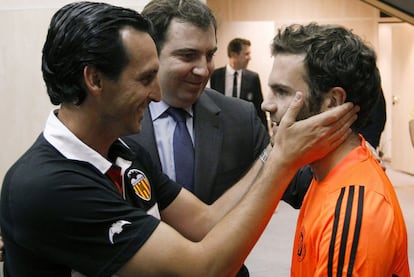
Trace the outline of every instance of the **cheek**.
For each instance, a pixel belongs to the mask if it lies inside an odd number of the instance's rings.
[[[132,109],[143,102],[146,97],[146,92],[145,88],[141,85],[136,83],[131,83],[125,91],[126,92],[123,96],[121,101],[121,98],[119,103],[125,107],[129,107]]]
[[[278,118],[282,118],[286,112],[287,110],[287,106],[279,106],[279,108],[277,110],[276,115]]]
[[[211,61],[211,62],[207,64],[207,68],[209,73],[209,75],[211,75],[215,68],[215,64],[214,61]]]
[[[287,111],[291,102],[292,99],[285,97],[282,98],[278,98],[280,99],[276,100],[277,101],[277,105],[278,109],[277,110],[277,114],[279,117],[283,117],[283,116]]]
[[[159,70],[157,74],[158,78],[161,83],[165,81],[166,80],[168,80],[168,73],[169,75],[167,68],[169,67],[167,66],[166,68],[165,64],[163,67],[161,64]]]

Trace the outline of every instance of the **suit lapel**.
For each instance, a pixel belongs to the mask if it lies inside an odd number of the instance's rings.
[[[220,68],[218,72],[217,85],[217,86],[216,90],[223,94],[225,94],[225,87],[226,71],[225,66],[224,68]]]
[[[247,95],[246,95],[249,89],[249,76],[246,70],[242,70],[242,77],[241,81],[240,98],[246,100],[247,100]]]
[[[208,199],[211,193],[211,189],[216,175],[218,163],[221,150],[223,133],[219,122],[220,110],[205,92],[204,92],[194,107],[195,115],[194,122],[196,147],[195,150],[195,192],[201,199]]]
[[[144,117],[141,123],[142,124],[140,133],[133,136],[136,136],[140,144],[149,152],[154,163],[158,166],[161,171],[163,169],[162,168],[157,148],[154,130],[150,113],[149,108],[147,108],[144,113]]]

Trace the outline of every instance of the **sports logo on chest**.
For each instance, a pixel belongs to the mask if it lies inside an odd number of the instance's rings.
[[[298,240],[297,256],[298,261],[301,262],[305,258],[306,252],[306,247],[304,241],[305,236],[305,232],[304,227],[302,227],[300,232],[299,237],[295,238]]]
[[[137,169],[128,169],[126,173],[127,178],[126,182],[130,184],[134,191],[137,196],[146,201],[152,200],[151,199],[151,187],[148,179],[145,174],[141,171]]]

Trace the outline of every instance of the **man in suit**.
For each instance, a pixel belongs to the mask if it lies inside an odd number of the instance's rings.
[[[288,183],[297,169],[330,151],[347,133],[355,111],[351,111],[353,105],[344,105],[335,112],[298,122],[293,122],[305,101],[299,92],[280,125],[280,132],[274,137],[274,147],[266,150],[267,155],[255,163],[247,175],[212,205],[207,205],[158,170],[143,147],[127,138],[119,137],[140,132],[143,113],[151,101],[160,101],[161,95],[158,74],[159,62],[150,21],[133,10],[94,2],[76,2],[64,6],[53,15],[43,49],[42,70],[51,104],[60,105],[51,111],[44,130],[29,149],[8,171],[4,179],[1,192],[0,223],[5,246],[4,269],[5,276],[69,276],[73,275],[92,276],[234,276],[259,238],[270,219]],[[191,0],[166,0],[182,7]],[[190,27],[180,20],[178,25],[172,26],[179,36],[179,27]],[[186,61],[192,55],[182,54],[187,48],[175,52]],[[346,113],[351,120],[347,125],[344,119]],[[182,126],[184,122],[177,119],[177,126]]]
[[[212,203],[231,186],[239,180],[269,143],[269,138],[268,134],[258,118],[254,107],[251,103],[235,98],[226,97],[218,92],[205,87],[214,68],[213,56],[217,48],[216,43],[216,22],[214,16],[206,5],[197,1],[185,1],[185,5],[175,5],[172,1],[162,0],[152,0],[144,7],[142,14],[147,17],[153,22],[155,31],[155,42],[159,52],[160,66],[158,74],[162,93],[162,101],[150,103],[142,121],[143,127],[141,133],[132,136],[150,152],[154,161],[159,161],[158,165],[174,180],[175,175],[172,145],[175,122],[173,118],[169,116],[167,110],[171,107],[184,109],[188,114],[186,121],[189,132],[194,145],[194,176],[193,193],[206,203]],[[167,16],[170,16],[169,22],[165,24]]]
[[[240,98],[252,102],[256,109],[258,115],[264,125],[268,128],[268,125],[265,112],[261,111],[261,104],[263,101],[260,79],[257,73],[247,69],[247,66],[251,58],[250,54],[251,52],[250,48],[251,44],[249,40],[242,38],[235,38],[228,43],[227,51],[229,62],[226,66],[214,70],[210,78],[210,87],[226,95]]]
[[[216,22],[214,16],[206,5],[197,0],[186,0],[180,5],[172,0],[152,0],[144,7],[142,14],[153,22],[155,31],[154,38],[159,53],[160,65],[158,74],[163,98],[160,102],[151,102],[145,112],[140,133],[130,137],[145,147],[157,165],[173,180],[177,180],[175,170],[177,166],[174,159],[173,139],[176,122],[169,114],[170,107],[184,109],[187,114],[186,124],[194,145],[194,164],[192,192],[205,203],[211,204],[233,185],[245,174],[269,143],[269,135],[259,118],[252,103],[227,96],[205,87],[214,68],[213,56],[216,51]],[[250,276],[247,268],[243,266],[237,276]]]
[[[269,142],[269,138],[263,126],[257,117],[253,105],[231,98],[227,98],[213,90],[206,88],[192,106],[193,114],[193,133],[195,154],[194,167],[194,188],[193,193],[205,203],[211,204],[231,186],[237,182],[251,166]],[[144,115],[142,122],[142,131],[138,134],[131,136],[135,139],[149,151],[153,159],[165,173],[171,177],[175,176],[167,157],[171,148],[167,146],[158,148],[157,143],[162,140],[164,128],[158,128],[161,119],[167,122],[168,118],[162,113],[168,108],[168,104],[165,100],[160,102],[151,102]]]
[[[158,73],[162,94],[161,102],[151,102],[144,114],[140,133],[128,137],[142,144],[158,167],[172,179],[176,181],[173,140],[176,122],[169,113],[169,108],[182,108],[187,114],[186,124],[194,146],[194,178],[192,192],[205,203],[211,204],[240,180],[243,175],[247,172],[269,144],[269,135],[256,113],[256,109],[252,103],[231,97],[227,97],[216,91],[205,87],[214,68],[213,56],[216,50],[216,20],[209,8],[199,0],[152,0],[144,7],[142,14],[152,21],[155,32],[153,36],[159,53],[160,67]],[[283,199],[295,208],[299,208],[312,176],[309,166],[300,169],[284,194]],[[247,269],[244,265],[236,276],[250,276]]]
[[[213,56],[217,49],[216,42],[216,20],[209,8],[199,0],[186,0],[180,4],[170,0],[152,0],[144,7],[142,14],[153,22],[155,31],[154,37],[159,54],[160,66],[158,73],[163,99],[159,102],[151,102],[145,112],[140,133],[131,137],[147,149],[155,163],[172,179],[180,183],[177,179],[176,164],[174,152],[174,133],[176,125],[175,119],[169,114],[170,108],[181,108],[187,113],[186,124],[194,146],[194,164],[192,192],[205,203],[211,204],[233,185],[245,174],[269,143],[269,136],[263,124],[257,116],[256,110],[252,103],[225,96],[211,89],[205,87],[214,68]],[[243,266],[237,276],[250,276],[247,268]]]

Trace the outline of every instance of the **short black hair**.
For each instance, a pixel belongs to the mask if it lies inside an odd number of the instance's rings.
[[[251,44],[250,40],[242,38],[233,38],[229,43],[227,49],[227,54],[229,58],[231,55],[231,53],[235,53],[239,54],[242,49],[242,45],[251,46]]]
[[[207,5],[198,0],[152,0],[142,9],[142,14],[150,19],[154,26],[154,39],[158,52],[160,52],[165,42],[167,32],[172,20],[176,19],[183,22],[187,22],[193,24],[198,27],[205,30],[213,25],[215,33],[217,28],[217,23],[214,14]]]
[[[133,10],[102,3],[90,2],[75,2],[64,6],[55,13],[51,20],[47,36],[42,53],[42,68],[43,76],[51,102],[55,105],[63,103],[72,103],[78,105],[84,101],[86,94],[83,79],[83,70],[86,65],[94,66],[110,79],[116,80],[129,61],[128,53],[124,47],[120,34],[120,30],[128,26],[143,32],[152,33],[152,24],[145,18]]]

